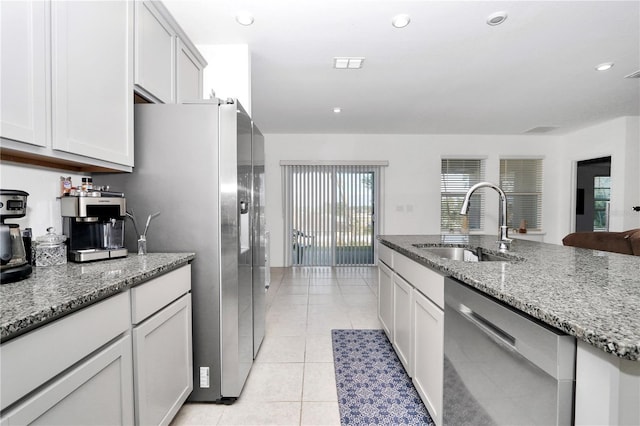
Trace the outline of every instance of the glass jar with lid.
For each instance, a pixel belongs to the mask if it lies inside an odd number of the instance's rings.
[[[36,267],[61,265],[67,263],[67,257],[65,240],[68,238],[64,235],[55,233],[55,230],[52,226],[47,229],[47,234],[39,236],[35,238],[33,253],[34,263]]]

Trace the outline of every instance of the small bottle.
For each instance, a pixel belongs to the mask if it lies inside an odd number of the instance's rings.
[[[89,191],[93,190],[93,188],[92,177],[88,177],[87,180],[87,191]]]
[[[61,196],[64,196],[70,193],[72,186],[71,177],[67,177],[61,176],[60,179],[60,190]]]
[[[82,180],[81,190],[83,191],[87,191],[87,186],[88,186],[87,182],[87,178],[85,177],[83,177]]]

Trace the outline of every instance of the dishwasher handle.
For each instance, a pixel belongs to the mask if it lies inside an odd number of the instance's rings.
[[[519,350],[516,346],[517,339],[487,319],[463,304],[459,304],[456,310],[468,321],[475,325],[480,330],[491,339],[498,344],[508,350],[519,354]]]

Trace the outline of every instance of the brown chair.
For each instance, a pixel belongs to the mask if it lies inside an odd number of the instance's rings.
[[[578,232],[570,234],[564,237],[562,241],[565,246],[571,246],[596,250],[612,252],[631,255],[640,255],[640,228],[621,232]]]

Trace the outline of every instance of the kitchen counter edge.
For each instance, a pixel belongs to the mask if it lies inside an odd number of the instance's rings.
[[[195,253],[150,253],[144,256],[130,254],[124,258],[87,263],[68,263],[64,265],[34,268],[34,273],[27,279],[13,283],[0,285],[0,339],[2,343],[87,306],[124,291],[178,268],[187,265],[195,259]]]

